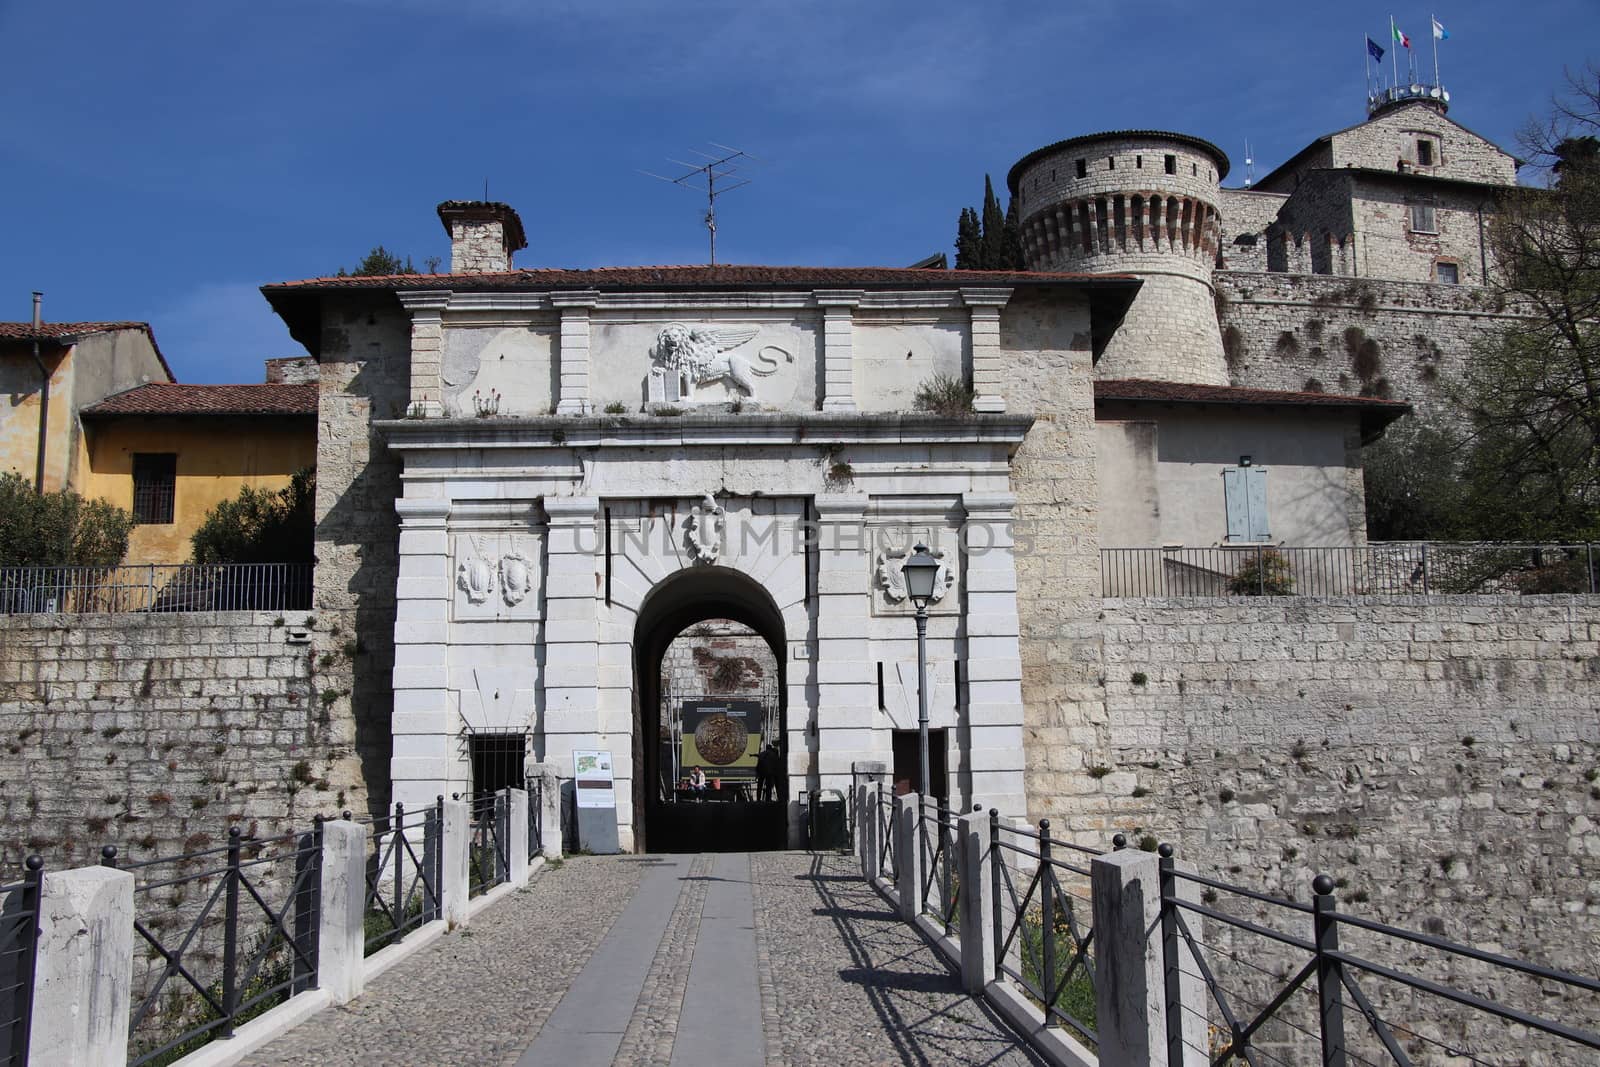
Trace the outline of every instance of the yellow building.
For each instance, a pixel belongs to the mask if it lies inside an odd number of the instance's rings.
[[[6,399],[0,406],[0,471],[14,472],[35,483],[40,467],[40,409],[47,415],[43,444],[43,489],[79,489],[84,443],[80,411],[106,398],[144,384],[171,382],[174,376],[158,349],[149,324],[134,322],[84,322],[56,323],[0,322],[0,392]],[[48,375],[48,389],[41,389]]]
[[[189,385],[154,382],[107,398],[81,411],[86,443],[79,489],[85,496],[100,497],[132,512],[136,521],[126,558],[129,563],[182,563],[190,558],[190,538],[211,508],[237,496],[243,486],[276,491],[287,486],[294,472],[316,465],[317,386],[313,384]]]

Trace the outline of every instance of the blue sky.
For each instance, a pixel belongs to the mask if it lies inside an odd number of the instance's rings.
[[[1209,138],[1231,155],[1238,180],[1248,136],[1260,175],[1313,138],[1362,118],[1361,34],[1385,35],[1390,7],[1363,3],[1261,5],[1081,0],[1035,3],[653,0],[288,0],[32,4],[0,0],[0,36],[11,46],[0,76],[0,170],[9,208],[0,263],[0,318],[26,318],[30,289],[44,289],[47,319],[148,320],[181,381],[260,381],[262,359],[300,352],[258,294],[261,283],[333,273],[379,243],[416,259],[449,254],[433,205],[488,192],[518,208],[529,234],[522,267],[705,262],[700,200],[640,174],[709,141],[740,146],[764,161],[720,206],[719,259],[725,262],[900,266],[951,246],[959,207],[979,201],[985,171],[999,182],[1022,153],[1063,137],[1117,127],[1167,128]],[[1442,79],[1456,99],[1452,117],[1507,147],[1571,67],[1600,56],[1600,5],[1591,0],[1438,3],[1452,38],[1441,46]],[[1427,7],[1393,10],[1429,68]]]

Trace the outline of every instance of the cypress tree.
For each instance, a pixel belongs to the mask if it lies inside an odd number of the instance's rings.
[[[1025,269],[1020,240],[1020,227],[1017,200],[1013,198],[1009,201],[1005,217],[1003,231],[1004,260],[1003,269],[1020,271]]]
[[[982,212],[982,252],[980,269],[993,270],[1007,269],[1008,263],[1005,230],[1005,218],[994,192],[990,175],[985,176],[985,193]]]
[[[973,209],[969,207],[962,209],[959,220],[956,247],[955,269],[978,269],[982,251],[982,234],[978,213]]]

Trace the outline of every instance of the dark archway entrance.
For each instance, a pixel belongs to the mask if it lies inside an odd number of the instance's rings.
[[[661,680],[662,659],[675,637],[694,624],[723,618],[746,625],[766,642],[776,663],[777,743],[787,762],[787,727],[785,637],[781,614],[764,589],[740,572],[721,567],[702,567],[679,572],[663,581],[646,597],[637,617],[634,638],[635,729],[632,755],[635,769],[633,804],[637,850],[659,852],[768,850],[786,847],[788,789],[781,783],[777,801],[750,800],[729,790],[728,796],[684,801],[673,788],[673,769],[665,764],[662,745],[664,714]]]

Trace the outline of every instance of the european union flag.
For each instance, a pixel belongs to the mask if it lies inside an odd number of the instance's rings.
[[[1368,37],[1366,38],[1367,50],[1373,59],[1380,62],[1384,56],[1385,50]]]

